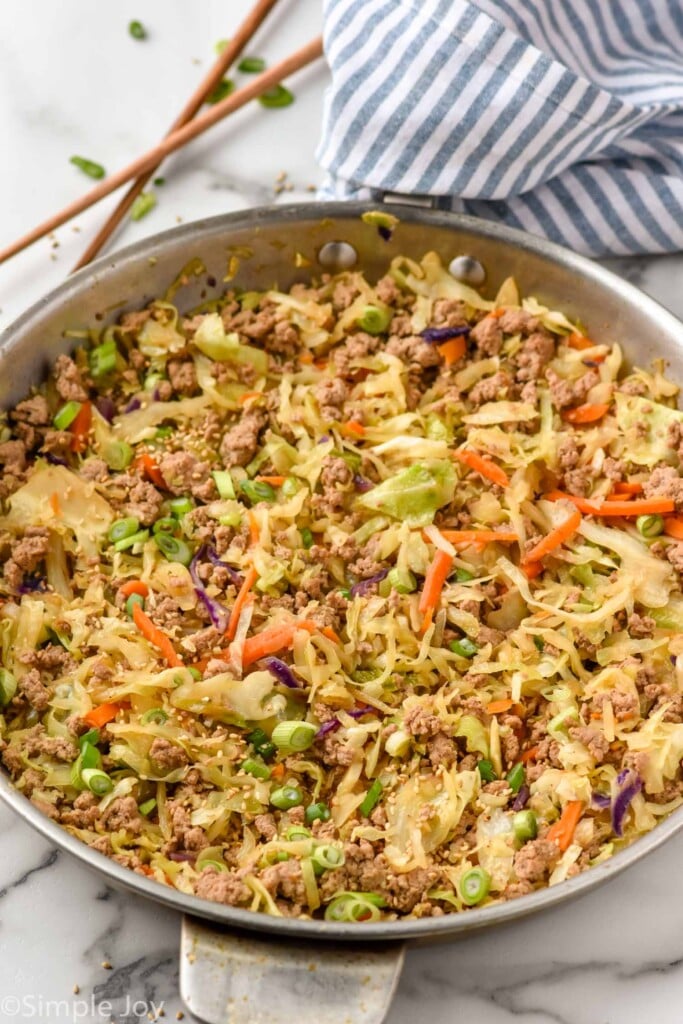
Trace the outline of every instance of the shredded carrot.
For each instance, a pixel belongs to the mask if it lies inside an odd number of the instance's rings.
[[[637,495],[643,492],[643,483],[631,482],[617,482],[614,486],[614,493],[620,495]],[[608,496],[608,500],[610,500],[612,496]]]
[[[568,347],[578,350],[582,350],[595,347],[596,343],[589,338],[578,333],[574,332],[568,336],[567,341]]]
[[[579,497],[560,491],[553,491],[544,495],[545,499],[553,501],[563,499],[573,503],[580,512],[603,517],[611,516],[615,517],[634,516],[639,516],[643,514],[666,514],[674,511],[674,503],[672,499],[666,498],[637,499],[632,501],[619,500],[599,502]]]
[[[304,365],[311,365],[313,362],[313,357],[311,353],[307,351],[305,351],[299,354],[299,362]]]
[[[499,700],[493,701],[486,705],[486,710],[488,713],[493,715],[507,711],[512,707],[514,702],[510,699],[503,699]]]
[[[518,535],[512,531],[480,530],[454,530],[444,529],[440,531],[444,539],[455,545],[473,543],[483,545],[493,542],[508,543],[513,543],[518,541]]]
[[[121,709],[121,705],[117,703],[104,703],[93,709],[83,716],[84,720],[93,728],[100,728],[116,718],[117,712]]]
[[[510,482],[506,473],[495,463],[491,460],[470,449],[462,449],[454,453],[456,458],[471,469],[492,482],[502,487],[507,487]]]
[[[250,531],[250,542],[252,546],[258,545],[260,538],[260,532],[258,522],[255,513],[251,510],[248,511],[248,519]]]
[[[269,484],[274,487],[279,487],[283,485],[287,477],[280,475],[259,475],[254,478],[257,482],[263,482]]]
[[[679,540],[683,540],[683,516],[673,516],[664,518],[664,533],[669,536]]]
[[[285,767],[283,763],[278,763],[272,767],[271,772],[271,777],[276,779],[280,779],[284,776],[285,772]]]
[[[269,628],[254,636],[244,640],[242,650],[242,663],[245,667],[266,656],[292,646],[297,629],[317,630],[317,626],[308,620],[301,620]]]
[[[321,632],[323,635],[334,643],[341,645],[342,643],[341,639],[335,631],[330,626],[326,626],[321,629]]]
[[[539,745],[529,748],[523,752],[519,755],[519,759],[523,764],[531,760],[535,759],[539,751]]]
[[[80,453],[86,450],[87,446],[87,439],[92,423],[92,404],[88,401],[84,401],[78,413],[72,422],[69,428],[72,434],[71,443],[71,452]]]
[[[520,565],[522,571],[528,580],[533,580],[543,572],[543,566],[541,562],[535,561],[537,562],[525,562]]]
[[[498,308],[488,312],[488,316],[494,319],[498,319],[502,317],[505,312],[505,308]]]
[[[168,490],[168,487],[158,465],[149,453],[142,453],[135,459],[134,466],[142,471],[154,485],[164,490]]]
[[[565,852],[571,844],[576,827],[581,817],[583,806],[582,801],[571,801],[565,807],[560,818],[548,831],[546,838],[557,843],[561,852]]]
[[[347,436],[365,437],[365,428],[363,424],[355,420],[350,420],[340,426],[340,433]]]
[[[225,635],[230,640],[234,639],[239,619],[248,596],[258,577],[257,572],[252,566],[246,574],[244,581],[239,591],[232,608],[227,630]]]
[[[538,562],[559,547],[575,533],[581,522],[581,512],[577,509],[568,516],[566,520],[540,540],[527,554],[524,561],[533,563]]]
[[[58,493],[54,492],[50,496],[50,504],[55,517],[60,518],[61,516],[61,507]]]
[[[136,594],[143,597],[147,597],[149,593],[149,587],[145,582],[138,580],[130,580],[123,584],[119,588],[119,594],[124,597],[128,597],[133,594]]]
[[[326,369],[330,360],[320,358],[315,360],[314,360],[313,364],[317,369],[322,370]]]
[[[444,360],[447,367],[451,366],[464,356],[466,352],[467,345],[465,336],[459,336],[449,340],[438,346],[438,350]]]
[[[425,580],[418,607],[420,613],[424,614],[435,609],[440,597],[443,587],[452,567],[453,557],[439,548],[426,573]]]
[[[600,403],[581,405],[577,407],[569,409],[562,413],[562,419],[573,424],[587,424],[595,422],[603,417],[609,411],[609,403]]]
[[[423,635],[426,633],[431,626],[433,621],[434,610],[430,608],[425,612],[420,629],[420,634]]]
[[[142,609],[139,604],[134,604],[133,609],[133,621],[144,637],[152,644],[158,648],[170,667],[181,667],[183,663],[177,654],[170,639],[162,630],[157,627]]]
[[[258,391],[244,392],[239,398],[239,404],[243,405],[249,400],[262,397],[262,392]]]

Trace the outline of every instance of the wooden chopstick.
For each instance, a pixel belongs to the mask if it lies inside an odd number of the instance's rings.
[[[236,110],[278,84],[285,78],[320,58],[323,53],[322,37],[317,37],[280,62],[256,77],[251,82],[168,136],[146,153],[121,170],[108,177],[83,196],[71,203],[4,249],[0,251],[0,264],[82,212],[124,184],[145,172],[155,168],[164,157],[179,149]]]
[[[249,42],[278,0],[258,0],[258,1],[221,52],[217,60],[188,100],[166,134],[168,136],[194,118],[208,97],[221,81],[228,70]],[[128,211],[137,197],[158,168],[158,163],[136,179],[120,201],[74,267],[73,271],[80,269],[92,260],[108,240]]]

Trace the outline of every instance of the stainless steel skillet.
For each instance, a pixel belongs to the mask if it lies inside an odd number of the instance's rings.
[[[504,278],[513,274],[524,292],[581,319],[588,333],[622,345],[629,359],[645,366],[657,355],[668,359],[674,379],[683,380],[683,326],[671,314],[630,285],[595,264],[547,242],[484,221],[409,207],[390,208],[401,219],[390,240],[359,218],[366,204],[329,203],[254,210],[198,222],[150,238],[80,272],[31,308],[0,339],[0,404],[5,408],[21,399],[31,384],[40,381],[58,354],[71,348],[65,330],[111,321],[165,292],[183,268],[200,259],[204,269],[181,286],[174,300],[185,310],[219,294],[229,285],[258,290],[276,284],[281,288],[351,261],[372,279],[384,273],[391,258],[400,254],[418,258],[431,248],[448,264],[457,256],[470,256],[486,269],[485,293],[493,295]],[[557,886],[514,901],[444,917],[358,925],[267,917],[189,897],[126,869],[91,850],[40,813],[0,771],[0,797],[40,833],[115,884],[179,910],[185,914],[181,955],[181,990],[190,1010],[212,1024],[271,1022],[380,1022],[385,1016],[401,967],[404,942],[453,938],[477,929],[503,924],[585,893],[656,848],[683,826],[683,808],[643,838],[602,865]],[[466,272],[473,267],[462,259],[456,266]]]

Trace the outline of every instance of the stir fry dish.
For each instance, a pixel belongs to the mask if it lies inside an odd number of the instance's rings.
[[[683,416],[662,366],[627,369],[619,346],[527,296],[509,279],[490,301],[452,276],[433,252],[419,262],[398,257],[375,285],[353,271],[280,290],[231,292],[184,316],[169,295],[103,329],[72,331],[73,356],[59,355],[48,380],[1,419],[0,756],[16,787],[48,816],[95,851],[182,893],[268,914],[356,922],[457,913],[532,893],[599,864],[652,828],[683,802],[683,476]]]

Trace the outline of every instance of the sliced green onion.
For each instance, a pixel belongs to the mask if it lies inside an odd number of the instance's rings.
[[[82,751],[86,743],[96,747],[100,740],[100,730],[97,728],[93,728],[80,736],[78,741],[79,749]]]
[[[84,769],[81,774],[83,781],[91,792],[98,796],[102,796],[110,792],[113,788],[113,781],[104,771],[95,768],[93,769]]]
[[[157,204],[157,197],[152,193],[143,193],[137,196],[132,205],[130,215],[131,220],[138,221],[147,215]]]
[[[295,786],[283,786],[272,791],[270,798],[270,803],[279,810],[287,810],[302,804],[303,800],[303,796],[301,790]]]
[[[133,593],[127,598],[125,606],[127,615],[132,619],[134,615],[134,609],[137,605],[144,610],[145,601],[142,595]]]
[[[140,804],[138,808],[139,812],[142,816],[146,817],[157,807],[157,802],[155,798],[150,798],[150,799]]]
[[[232,476],[227,469],[222,471],[214,471],[212,475],[216,485],[220,498],[225,500],[230,499],[235,499],[236,496]]]
[[[310,824],[317,820],[324,822],[328,821],[330,819],[331,813],[330,809],[326,803],[322,802],[318,802],[310,805],[306,808],[305,815],[306,821]]]
[[[173,534],[178,527],[178,524],[176,518],[166,517],[162,517],[153,524],[153,534],[164,533]]]
[[[91,375],[95,378],[103,376],[115,369],[117,356],[117,348],[114,339],[109,340],[94,348],[89,352],[88,357]]]
[[[277,747],[271,741],[267,734],[260,727],[247,734],[247,741],[253,746],[255,751],[265,760],[273,756],[277,751]]]
[[[262,501],[275,502],[277,497],[275,490],[271,485],[262,481],[242,480],[239,487],[252,504],[255,504]]]
[[[290,842],[312,838],[310,830],[301,825],[296,825],[287,829],[285,836],[286,841]]]
[[[277,108],[289,106],[293,103],[295,98],[291,91],[281,85],[276,85],[259,96],[259,101],[261,105],[267,108]]]
[[[165,183],[165,178],[161,176],[160,176],[153,179],[153,185],[159,187],[163,186]]]
[[[130,22],[128,27],[129,33],[135,40],[143,40],[147,38],[147,33],[142,23],[136,19]]]
[[[457,568],[455,572],[455,578],[457,582],[468,582],[475,578],[473,573],[468,570],[461,568]]]
[[[642,515],[637,518],[636,522],[636,526],[641,535],[646,538],[652,538],[661,534],[664,528],[664,518],[660,515]]]
[[[12,700],[16,693],[18,684],[14,675],[8,670],[4,668],[0,668],[0,707],[5,707]]]
[[[482,782],[487,783],[495,781],[497,777],[494,767],[491,761],[487,759],[481,759],[477,764],[477,768],[479,772]]]
[[[314,542],[314,537],[312,532],[309,527],[300,528],[300,533],[302,542],[304,549],[310,549]]]
[[[197,668],[193,666],[189,666],[188,671],[193,679],[197,682],[203,678],[202,672]]]
[[[528,841],[536,838],[538,830],[536,815],[530,810],[521,810],[514,815],[513,820],[513,830],[516,840],[522,844]]]
[[[346,587],[342,587],[338,589],[338,594],[347,600],[351,600],[352,598],[350,588]]]
[[[106,173],[104,167],[100,164],[80,156],[71,156],[70,163],[77,167],[87,175],[92,178],[98,180],[104,178]]]
[[[526,778],[526,774],[524,764],[519,762],[507,773],[506,780],[513,793],[518,793]]]
[[[463,902],[469,906],[473,906],[481,902],[488,894],[491,882],[491,876],[487,871],[480,867],[473,867],[467,871],[460,877],[459,886],[460,894]]]
[[[133,448],[127,442],[115,440],[107,443],[103,451],[103,457],[109,468],[116,471],[121,471],[127,468],[133,460],[134,454]]]
[[[162,440],[171,437],[175,432],[175,428],[169,425],[164,425],[166,426],[161,426],[156,429],[155,436],[155,440]]]
[[[278,723],[273,730],[271,740],[280,750],[287,753],[301,751],[309,748],[312,744],[318,728],[311,723],[295,720],[286,720]]]
[[[75,401],[69,401],[57,412],[53,419],[53,425],[58,430],[66,430],[74,421],[78,415],[82,407],[82,403]]]
[[[135,545],[144,543],[149,537],[149,532],[147,529],[143,529],[127,537],[122,539],[114,544],[115,550],[119,552],[125,550],[135,547]]]
[[[414,592],[417,588],[417,581],[413,573],[409,570],[394,567],[388,572],[387,580],[391,588],[402,594],[409,594]]]
[[[340,922],[359,922],[376,921],[381,919],[380,908],[386,907],[386,902],[379,894],[363,892],[346,891],[337,895],[327,906],[324,915],[326,920]]]
[[[544,639],[537,635],[533,635],[533,642],[539,652],[543,652],[545,647]]]
[[[158,533],[154,535],[154,540],[157,546],[168,560],[189,566],[193,558],[193,554],[189,546],[183,541],[164,533]]]
[[[165,710],[161,708],[151,708],[142,715],[141,720],[143,724],[148,724],[152,723],[162,725],[167,722],[169,717]]]
[[[109,529],[108,534],[108,538],[111,543],[115,543],[121,540],[129,537],[138,532],[140,525],[139,520],[135,517],[127,517],[114,522]]]
[[[81,745],[80,762],[81,760],[81,769],[89,769],[98,768],[101,763],[101,755],[97,747],[89,742],[86,742]]]
[[[253,758],[246,758],[240,766],[241,770],[250,775],[256,778],[265,780],[270,778],[271,774],[271,771],[264,763]]]
[[[193,500],[188,496],[182,496],[172,499],[169,503],[169,508],[172,516],[179,519],[193,510],[194,506]]]
[[[266,66],[266,63],[264,59],[259,57],[245,57],[237,64],[237,70],[243,73],[259,73],[265,70]]]
[[[386,331],[389,326],[393,315],[391,310],[373,305],[366,305],[356,322],[362,330],[372,335],[378,335]]]
[[[366,794],[359,807],[360,814],[367,818],[379,801],[383,791],[383,786],[379,779],[375,779]]]
[[[311,859],[316,875],[321,874],[325,871],[332,870],[343,866],[345,862],[345,856],[343,850],[336,846],[329,844],[324,844],[316,847],[311,855]]]
[[[227,865],[223,862],[208,858],[203,860],[201,866],[203,870],[208,867],[212,867],[221,872],[227,872],[229,869]]]
[[[233,80],[224,77],[206,98],[206,103],[212,105],[219,103],[230,95],[235,89],[235,84]]]
[[[456,655],[469,660],[477,654],[479,647],[470,638],[466,637],[459,640],[450,641],[449,647]]]

